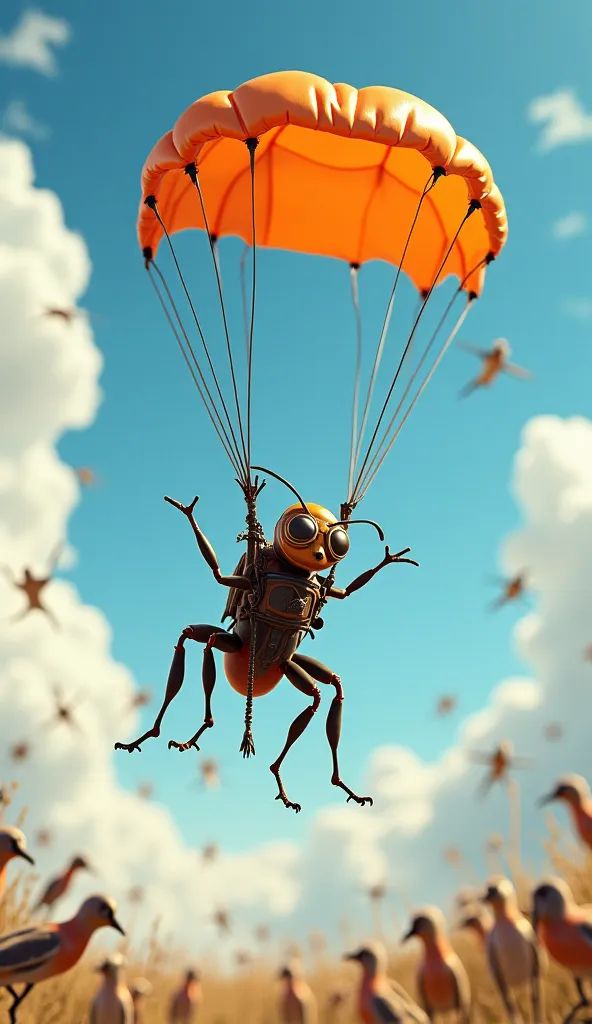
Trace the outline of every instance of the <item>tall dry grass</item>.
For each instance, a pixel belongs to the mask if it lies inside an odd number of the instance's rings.
[[[232,975],[220,972],[214,963],[202,962],[204,1000],[198,1024],[275,1024],[278,989],[275,978],[280,951],[269,941],[268,956],[254,956],[251,966],[243,967]],[[89,1006],[101,980],[93,970],[101,954],[100,939],[96,935],[81,963],[61,978],[38,985],[19,1011],[19,1024],[81,1024],[89,1020]],[[122,940],[119,949],[127,957],[127,979],[144,976],[153,984],[153,994],[145,1003],[145,1024],[165,1024],[170,997],[190,961],[181,950],[171,950],[171,943],[160,939],[157,921],[141,950],[133,947],[133,939]],[[311,935],[308,977],[319,1004],[319,1024],[352,1024],[358,1020],[355,1010],[355,991],[358,978],[357,967],[330,958],[322,934]],[[451,938],[469,974],[473,995],[473,1024],[490,1024],[504,1020],[500,1002],[487,971],[483,950],[475,937],[452,929]],[[592,903],[592,856],[583,854],[570,837],[559,831],[549,817],[549,838],[545,844],[547,859],[553,871],[568,880],[578,903]],[[509,849],[484,853],[484,875],[503,872],[513,879],[523,911],[528,912],[533,880],[520,863],[521,833],[519,794],[515,786],[509,791],[511,819]],[[30,870],[20,874],[15,861],[9,869],[11,878],[0,913],[0,934],[30,924],[31,895],[37,878]],[[577,999],[571,976],[551,964],[544,977],[546,1024],[559,1024]],[[420,949],[402,951],[394,938],[390,950],[390,973],[417,998],[415,975]],[[337,1009],[330,1009],[330,996],[338,990],[346,994],[346,1001]],[[0,1024],[8,1020],[8,998],[4,993],[0,994]],[[389,928],[382,913],[375,923],[383,940]],[[465,885],[475,885],[475,868],[467,865]],[[392,919],[391,932],[399,929],[401,914]],[[341,922],[342,939],[349,935],[348,921]],[[521,1000],[528,1021],[528,999]],[[23,825],[24,811],[16,823]]]

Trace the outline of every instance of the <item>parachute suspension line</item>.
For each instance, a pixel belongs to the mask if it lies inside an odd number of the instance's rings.
[[[146,260],[146,268],[149,272],[149,277],[169,325],[171,329],[211,421],[235,472],[240,475],[240,468],[235,456],[231,449],[230,443],[222,422],[205,383],[201,369],[196,362],[197,367],[202,379],[203,385],[213,407],[213,413],[208,403],[205,395],[196,376],[180,336],[173,321],[157,282],[151,272],[152,266],[161,279],[177,317],[180,323],[179,315],[175,307],[161,272],[154,262]],[[216,422],[215,415],[219,421],[220,427]]]
[[[247,467],[243,462],[235,432],[220,386],[202,328],[178,261],[170,236],[158,210],[156,198],[148,195],[145,202],[154,212],[167,240],[178,275],[193,316],[212,375],[222,406],[233,442],[233,447],[236,451],[238,460],[241,465],[241,476],[248,480]]]
[[[246,243],[240,261],[240,269],[241,291],[243,319],[245,349],[248,360],[249,344],[249,328],[247,310],[246,275],[246,261],[249,247]]]
[[[362,367],[362,325],[359,298],[358,278],[359,274],[359,263],[350,263],[350,278],[351,292],[356,321],[356,366],[353,398],[352,421],[349,467],[348,486],[348,494],[351,494],[355,464],[355,455],[358,413],[360,380]]]
[[[464,308],[457,320],[454,327],[442,346],[438,354],[395,432],[372,474],[371,474],[359,496],[358,500],[362,499],[382,465],[407,419],[434,373],[447,350],[461,328],[475,297],[474,293],[470,293]],[[454,297],[458,296],[458,291]]]
[[[230,369],[237,417],[244,459],[247,470],[247,479],[249,474],[248,468],[249,462],[246,447],[233,357],[223,293],[222,282],[216,248],[216,238],[210,231],[205,204],[198,176],[198,170],[194,161],[185,167],[185,173],[189,176],[197,191],[213,261],[222,315],[225,338]]]
[[[493,256],[489,255],[478,262],[465,276],[449,301],[426,347],[418,365],[406,387],[403,395],[378,445],[374,455],[366,470],[364,477],[359,484],[363,495],[370,485],[366,483],[374,465],[381,454],[381,449],[385,443],[406,398],[429,352],[448,316],[456,300],[461,293],[465,285],[472,275],[483,265],[492,262]],[[427,290],[422,290],[420,302],[427,297]],[[476,298],[475,293],[471,292],[472,299]]]
[[[449,245],[447,250],[417,314],[406,344],[382,407],[362,464],[357,477],[352,494],[347,501],[357,503],[359,486],[371,454],[373,446],[408,352],[410,348],[417,329],[428,302],[464,225],[468,219],[481,205],[478,200],[471,200],[467,210]]]
[[[255,151],[259,143],[257,138],[250,138],[245,140],[249,152],[251,193],[252,259],[251,303],[247,358],[248,362],[247,371],[247,466],[248,476],[250,479],[251,445],[251,406],[252,384],[252,361],[256,292],[256,220],[255,197]]]
[[[354,462],[354,469],[358,462],[369,413],[370,405],[392,315],[397,288],[410,242],[421,211],[424,200],[434,187],[439,179],[447,173],[442,167],[435,167],[427,181],[419,200],[411,226],[406,240],[389,299],[374,361],[365,402],[360,433],[357,441]],[[351,500],[353,494],[350,485],[349,496]]]

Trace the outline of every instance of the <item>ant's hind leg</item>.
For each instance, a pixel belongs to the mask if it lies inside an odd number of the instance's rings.
[[[301,809],[301,805],[291,802],[287,796],[280,775],[280,768],[283,761],[290,748],[302,734],[318,709],[320,702],[320,691],[311,677],[303,668],[290,659],[282,665],[283,672],[288,680],[301,692],[313,698],[313,703],[295,718],[289,729],[284,747],[277,760],[269,767],[276,780],[279,792],[275,800],[281,800],[287,808],[293,809],[298,813]]]
[[[204,658],[202,672],[202,680],[205,703],[204,719],[203,723],[196,733],[186,742],[181,742],[170,740],[168,744],[169,749],[175,748],[181,751],[185,751],[191,748],[199,749],[197,741],[205,730],[214,726],[214,720],[211,710],[211,699],[216,680],[216,669],[213,650],[215,648],[228,653],[237,652],[244,644],[237,635],[222,631],[213,630],[208,636],[204,650]],[[206,626],[194,626],[192,639],[204,640],[206,631],[213,628]]]
[[[372,797],[361,797],[354,793],[340,778],[338,759],[338,747],[340,739],[342,722],[342,709],[344,697],[340,677],[335,674],[326,666],[317,660],[295,652],[292,658],[293,662],[315,679],[321,683],[333,685],[335,689],[335,694],[328,712],[326,726],[326,733],[332,755],[333,769],[331,781],[333,785],[342,789],[348,794],[347,802],[352,800],[363,806],[367,803],[373,805]]]
[[[179,638],[175,650],[168,677],[164,700],[152,728],[131,743],[115,743],[115,749],[121,749],[130,752],[141,749],[140,745],[148,738],[159,738],[162,721],[169,705],[177,695],[183,685],[185,668],[185,653],[184,644],[187,639],[207,641],[211,635],[217,632],[218,627],[210,625],[197,625],[186,627]]]

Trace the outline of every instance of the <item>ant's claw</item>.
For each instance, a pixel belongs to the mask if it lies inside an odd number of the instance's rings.
[[[141,747],[137,744],[126,744],[118,742],[113,745],[115,750],[121,749],[131,753],[135,751],[141,752]]]

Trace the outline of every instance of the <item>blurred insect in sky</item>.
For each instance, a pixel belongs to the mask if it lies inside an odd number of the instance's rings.
[[[477,790],[478,795],[485,796],[493,784],[498,782],[507,784],[509,780],[509,769],[520,769],[532,767],[534,760],[527,758],[514,757],[512,743],[504,740],[490,753],[471,752],[468,756],[471,761],[476,764],[486,765],[490,769]]]
[[[73,308],[52,307],[45,310],[45,316],[59,319],[66,323],[71,324],[76,319],[79,314],[77,310]]]
[[[441,696],[437,701],[436,706],[436,715],[439,717],[445,717],[452,713],[457,708],[457,699],[455,695],[449,694]]]
[[[18,581],[9,567],[3,567],[4,573],[15,588],[23,592],[27,598],[28,604],[22,611],[17,613],[10,621],[15,622],[22,619],[33,610],[41,610],[48,618],[54,627],[59,630],[59,624],[51,611],[42,603],[41,594],[45,587],[51,582],[64,545],[60,542],[50,559],[50,567],[48,576],[38,578],[33,575],[30,569],[26,567],[23,571],[23,579]]]
[[[133,905],[137,905],[143,902],[145,895],[145,889],[141,886],[138,885],[134,886],[128,891],[127,896],[128,901]]]
[[[148,781],[138,785],[137,790],[137,794],[139,798],[145,800],[149,800],[152,796],[154,792],[154,787],[152,782]]]
[[[97,483],[97,478],[93,469],[89,467],[77,467],[75,472],[79,481],[84,487],[89,488],[93,486]]]
[[[152,692],[148,689],[139,689],[133,694],[128,706],[129,710],[139,709],[148,705],[152,699]]]
[[[198,771],[203,785],[208,789],[220,787],[220,780],[219,767],[217,761],[211,758],[207,758],[198,762]]]
[[[55,684],[52,688],[55,708],[53,717],[47,727],[54,727],[58,725],[63,724],[73,731],[82,732],[81,728],[75,717],[74,712],[75,704],[66,702],[62,688],[59,684]]]
[[[34,841],[36,845],[40,847],[45,848],[50,846],[52,841],[52,834],[50,830],[45,828],[42,828],[37,830],[35,834]]]
[[[230,919],[229,913],[223,909],[219,909],[214,912],[212,919],[220,934],[223,935],[230,934],[231,930]]]
[[[462,852],[458,846],[448,846],[444,848],[443,853],[444,860],[451,866],[456,867],[460,866],[463,862],[463,857]]]
[[[524,596],[526,589],[526,572],[521,572],[508,579],[494,577],[495,582],[501,585],[503,589],[501,594],[496,600],[491,603],[489,607],[491,611],[497,610],[506,604],[515,601]]]
[[[219,849],[216,843],[207,843],[200,852],[201,857],[205,863],[213,863],[219,856]]]
[[[234,959],[236,964],[238,968],[245,967],[250,965],[252,961],[252,955],[248,951],[242,950],[236,951]]]
[[[480,348],[470,345],[459,343],[458,347],[477,356],[482,359],[483,366],[479,375],[459,392],[459,397],[466,397],[479,387],[489,387],[502,372],[523,379],[532,379],[532,374],[528,371],[507,361],[511,351],[508,341],[500,338],[495,341],[489,350]]]
[[[228,631],[205,622],[186,626],[177,640],[164,700],[151,729],[130,743],[116,743],[116,748],[136,752],[149,737],[158,738],[165,712],[184,684],[186,640],[205,644],[202,678],[205,705],[203,723],[190,739],[168,743],[180,752],[196,747],[203,733],[214,726],[211,702],[216,680],[214,649],[224,653],[224,671],[231,686],[246,698],[244,730],[239,750],[247,758],[255,753],[252,725],[254,698],[270,692],[284,677],[311,702],[291,723],[283,749],[270,768],[277,785],[277,800],[298,813],[300,805],[288,799],[280,773],[285,756],[316,715],[324,686],[334,688],[325,728],[332,759],[331,783],[361,807],[373,801],[357,794],[341,780],[338,759],[344,695],[341,679],[330,667],[298,651],[305,637],[324,627],[321,610],[330,599],[344,600],[366,586],[382,568],[398,563],[418,564],[384,546],[384,558],[342,588],[335,586],[335,572],[349,551],[352,524],[369,523],[384,544],[384,534],[377,523],[352,517],[382,467],[401,430],[482,289],[487,270],[506,242],[508,217],[485,157],[456,133],[434,109],[412,95],[383,87],[359,91],[304,72],[288,71],[261,76],[233,90],[198,98],[181,117],[189,128],[182,154],[175,152],[171,133],[159,140],[144,166],[137,235],[148,276],[245,500],[247,529],[239,538],[247,544],[233,576],[223,575],[214,550],[193,517],[197,498],[188,504],[166,498],[187,520],[214,579],[230,591],[222,620],[231,619]],[[258,251],[261,246],[342,260],[353,301],[352,343],[355,348],[351,431],[337,424],[330,441],[350,440],[343,457],[349,472],[338,517],[322,505],[306,501],[281,475],[256,464],[252,458],[253,357]],[[229,370],[225,396],[216,367],[217,353],[210,348],[175,251],[173,236],[189,228],[209,247],[222,320],[221,355]],[[221,238],[238,235],[249,246],[251,270],[250,311],[241,361],[247,380],[238,380],[218,256]],[[373,359],[365,360],[357,275],[362,265],[379,258],[393,265],[393,281]],[[421,301],[410,331],[405,331],[398,357],[389,354],[387,382],[378,378],[401,273],[407,274]],[[261,487],[255,470],[280,480],[297,499],[275,523],[273,542],[267,541],[256,513]],[[310,376],[310,400],[316,407],[327,401],[326,383],[347,360],[342,343],[328,339],[317,352],[330,361]],[[300,406],[286,379],[286,397],[280,396],[286,455],[302,448],[301,430],[295,428]],[[186,326],[157,257],[162,240],[170,254],[193,319]],[[444,300],[434,329],[420,322],[434,291]],[[336,424],[343,388],[339,383],[330,399]],[[336,462],[329,441],[322,452],[327,468]],[[276,357],[271,346],[260,360],[269,368]],[[271,407],[264,396],[256,402],[266,418]],[[454,290],[437,286],[454,275]],[[374,414],[375,385],[380,397]],[[240,97],[249,97],[243,111]]]
[[[587,661],[591,661],[592,663],[592,643],[589,643],[584,649],[583,656],[584,654],[584,659]]]
[[[256,941],[260,944],[265,944],[269,941],[270,937],[270,930],[269,926],[265,924],[261,924],[256,927],[254,933]]]
[[[10,749],[10,757],[13,763],[19,763],[28,759],[31,750],[30,746],[27,742],[21,741],[13,745]]]
[[[561,724],[554,722],[544,725],[544,737],[550,742],[555,742],[561,739],[564,734],[564,730]]]

